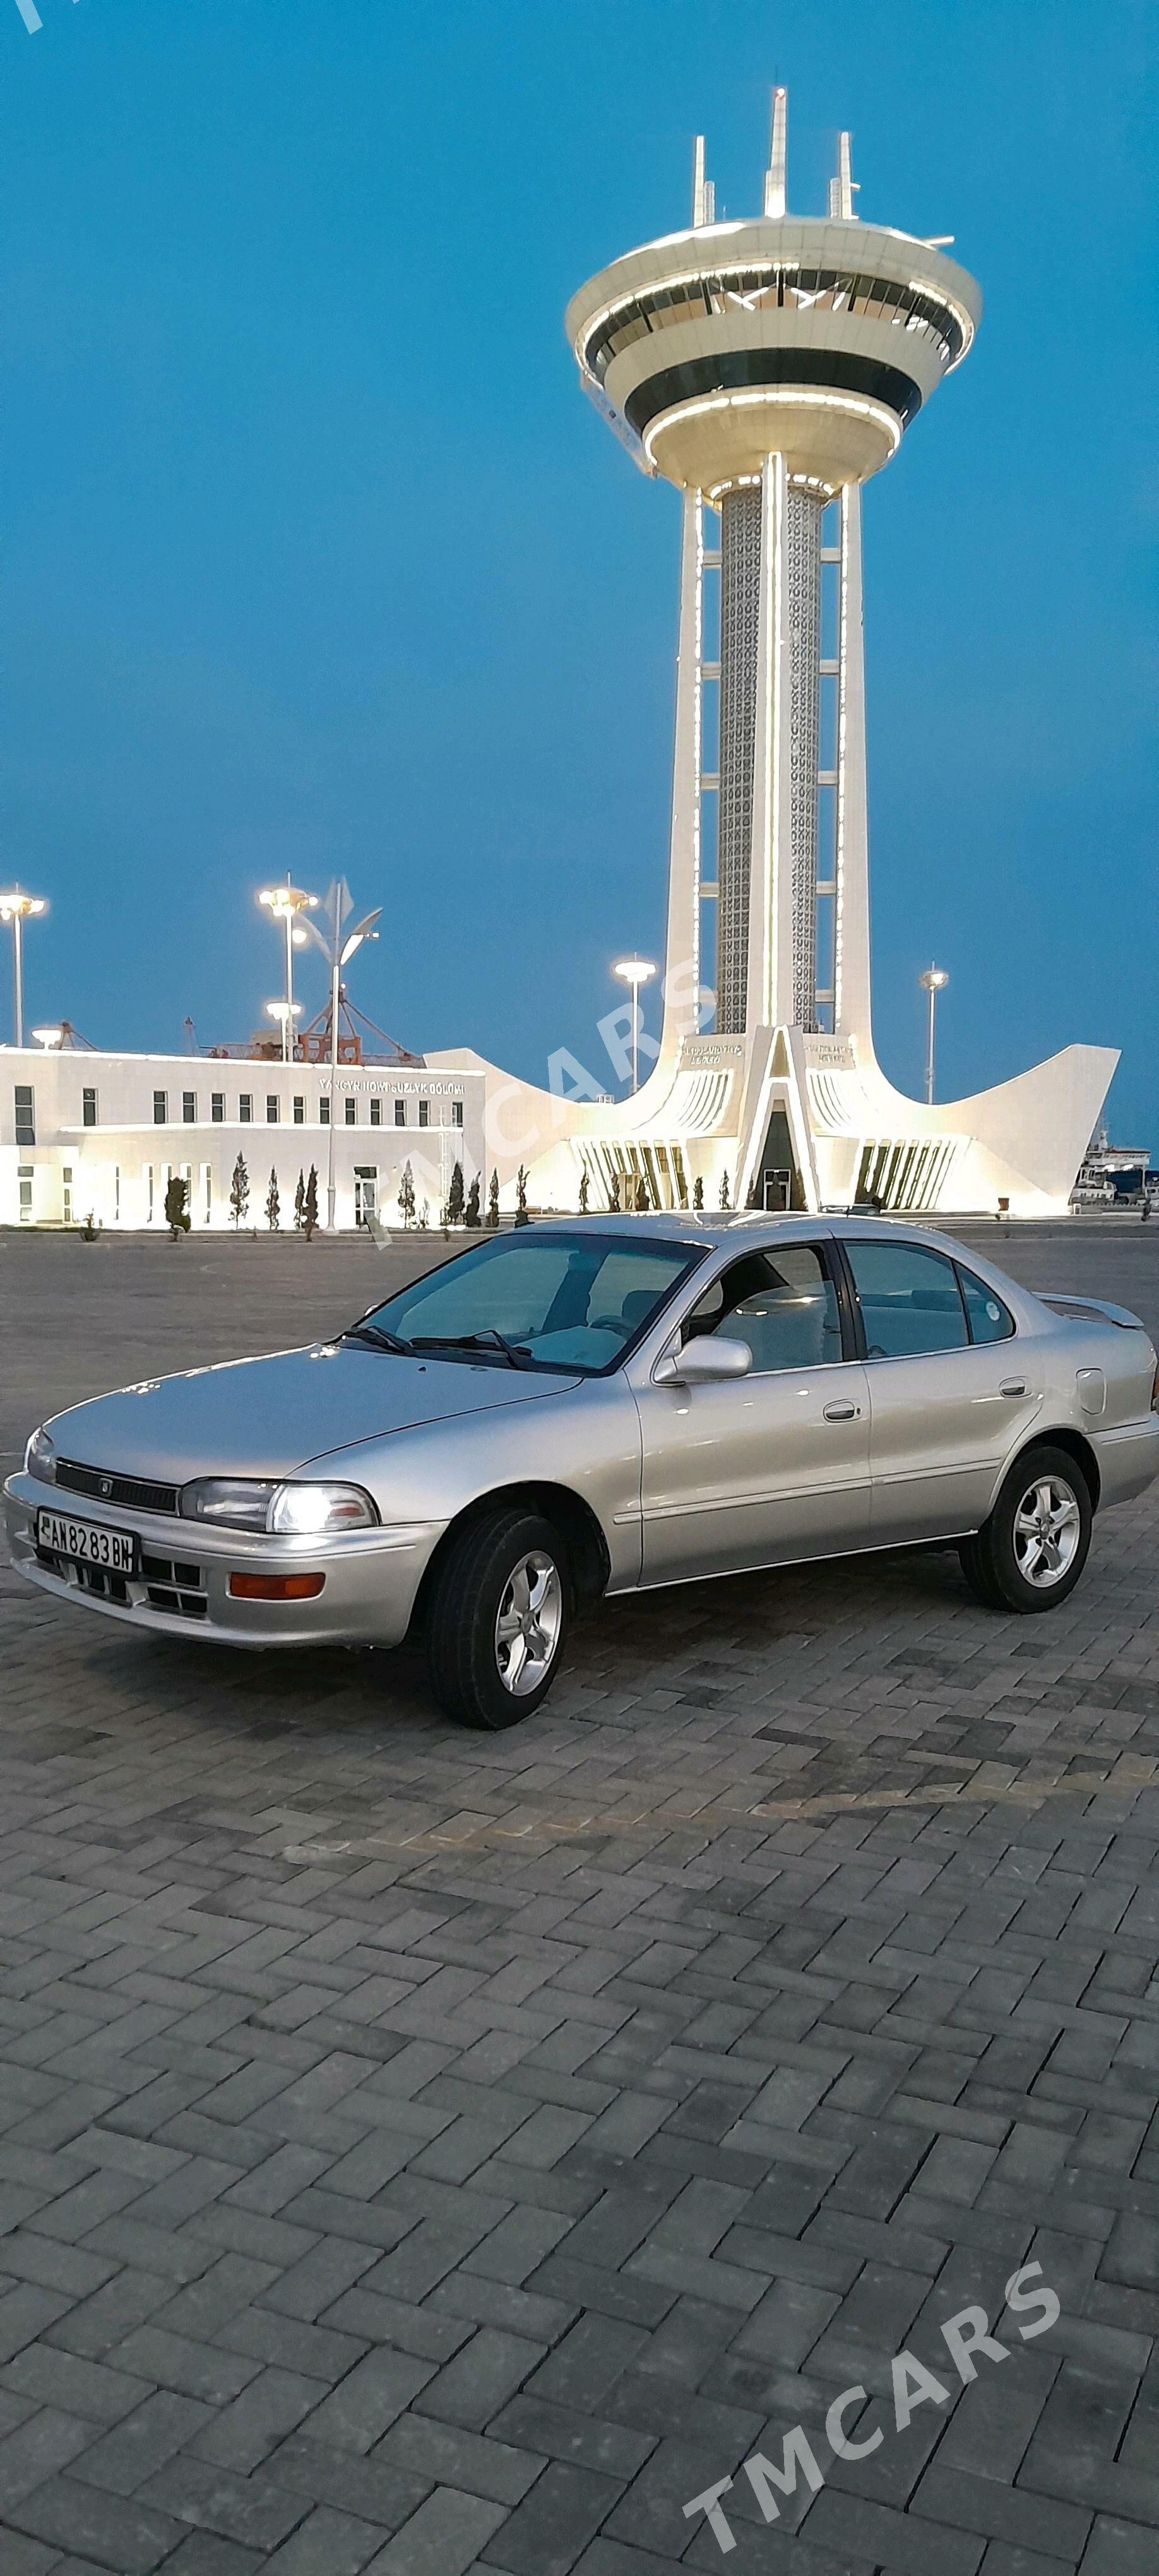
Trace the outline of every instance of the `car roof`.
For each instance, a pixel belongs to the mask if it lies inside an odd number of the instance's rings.
[[[653,1239],[699,1247],[725,1244],[739,1235],[759,1234],[763,1240],[780,1241],[801,1237],[807,1240],[836,1231],[870,1237],[901,1237],[923,1239],[939,1229],[908,1220],[838,1210],[789,1214],[745,1209],[707,1212],[684,1210],[635,1214],[621,1211],[575,1216],[546,1214],[532,1221],[532,1230],[556,1224],[570,1231],[619,1236],[628,1241]]]

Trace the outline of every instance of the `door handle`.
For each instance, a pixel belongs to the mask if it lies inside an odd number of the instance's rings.
[[[829,1403],[824,1408],[824,1419],[829,1422],[844,1422],[857,1417],[859,1409],[855,1404],[849,1401]]]
[[[1000,1382],[999,1392],[1003,1397],[1014,1398],[1025,1396],[1027,1389],[1025,1378],[1010,1378]]]

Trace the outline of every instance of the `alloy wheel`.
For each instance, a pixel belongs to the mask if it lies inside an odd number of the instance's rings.
[[[1045,1590],[1058,1583],[1068,1572],[1079,1545],[1082,1526],[1080,1507],[1071,1488],[1057,1476],[1043,1476],[1025,1491],[1013,1518],[1013,1545],[1019,1573],[1034,1589]]]
[[[521,1558],[511,1573],[501,1598],[495,1632],[496,1664],[503,1685],[514,1697],[523,1697],[537,1690],[552,1664],[561,1636],[563,1620],[563,1591],[559,1571],[549,1554],[534,1550]]]

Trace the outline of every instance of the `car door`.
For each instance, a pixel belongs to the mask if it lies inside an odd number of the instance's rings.
[[[682,1323],[683,1338],[715,1333],[746,1341],[754,1357],[749,1375],[711,1384],[655,1384],[648,1369],[633,1380],[642,1433],[643,1582],[651,1584],[834,1553],[869,1543],[868,1405],[864,1370],[855,1356],[848,1292],[830,1243],[779,1243],[731,1262],[699,1296]]]
[[[873,1543],[880,1546],[962,1533],[977,1528],[986,1514],[1002,1464],[1032,1425],[1042,1397],[1041,1370],[1031,1343],[1018,1337],[1010,1310],[985,1283],[939,1250],[902,1239],[849,1234],[842,1243],[862,1332],[869,1397]]]

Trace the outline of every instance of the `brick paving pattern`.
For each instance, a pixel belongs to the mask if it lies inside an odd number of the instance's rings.
[[[970,1603],[950,1556],[759,1576],[606,1606],[576,1634],[565,1678],[540,1717],[499,1738],[461,1735],[431,1712],[413,1653],[256,1659],[136,1639],[0,1580],[0,2564],[4,2576],[467,2576],[645,2576],[722,2564],[716,2540],[683,2503],[727,2476],[739,2576],[1152,2576],[1159,2559],[1159,1863],[1159,1498],[1100,1521],[1088,1573],[1071,1603],[1040,1621],[992,1616]],[[124,1376],[303,1334],[370,1303],[385,1274],[366,1247],[78,1245],[0,1241],[6,1454],[42,1411]],[[1093,1226],[1015,1235],[998,1256],[1030,1281],[1118,1294],[1159,1327],[1159,1233]],[[1058,2326],[960,2387],[939,2327],[970,2302],[997,2324],[1008,2275],[1036,2260],[1062,2303]],[[832,2458],[825,2410],[853,2382],[877,2405],[903,2344],[955,2391],[859,2463]],[[825,2475],[766,2523],[739,2463],[804,2424]]]

